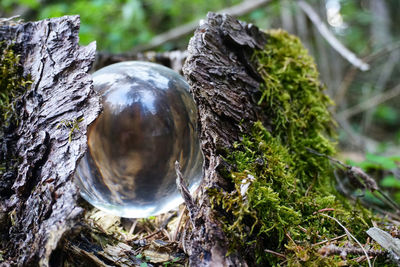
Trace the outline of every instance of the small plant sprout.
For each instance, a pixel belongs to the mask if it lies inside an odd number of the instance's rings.
[[[66,129],[70,129],[69,134],[68,143],[71,143],[73,135],[76,130],[80,130],[79,125],[79,123],[83,121],[84,118],[83,117],[79,117],[72,120],[63,120],[57,124],[56,128],[58,129],[58,128],[62,127]]]

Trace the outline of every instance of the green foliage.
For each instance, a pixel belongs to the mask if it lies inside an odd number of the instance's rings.
[[[81,18],[80,41],[84,45],[96,40],[99,50],[105,50],[112,53],[118,53],[130,50],[136,46],[146,44],[156,35],[178,26],[196,19],[204,18],[208,11],[215,11],[240,2],[240,0],[210,0],[208,1],[196,0],[189,1],[185,0],[168,1],[150,0],[146,1],[138,0],[117,0],[113,1],[101,0],[72,0],[67,2],[59,1],[54,1],[48,2],[44,5],[40,5],[38,0],[2,0],[0,3],[0,9],[10,12],[18,6],[22,6],[31,10],[30,14],[34,14],[33,20],[79,14]],[[167,43],[161,48],[168,49],[176,48],[171,43]],[[182,39],[182,47],[186,47],[187,43],[187,39]]]
[[[358,162],[350,161],[351,165],[361,167],[364,171],[368,172],[372,170],[393,170],[397,168],[398,168],[398,164],[400,163],[400,156],[384,156],[368,153],[366,154],[366,158],[363,162]]]
[[[399,119],[399,110],[396,109],[388,105],[381,104],[383,105],[379,105],[376,110],[374,116],[377,121],[382,123],[382,122],[387,124],[390,125],[396,125]]]
[[[163,262],[164,267],[173,266],[181,259],[178,257],[176,257],[174,258],[170,261],[168,261],[164,263]]]
[[[391,188],[400,189],[400,180],[396,178],[392,175],[387,175],[389,176],[385,176],[380,182],[380,184],[382,187]]]
[[[333,124],[328,108],[332,101],[323,93],[324,87],[320,84],[315,64],[297,38],[283,31],[269,31],[269,40],[264,50],[255,52],[254,59],[258,61],[259,71],[265,80],[259,88],[262,94],[259,103],[272,121],[272,130],[268,130],[261,122],[256,122],[248,135],[243,136],[241,142],[235,144],[233,151],[228,151],[225,161],[236,167],[234,171],[225,174],[225,178],[233,182],[235,189],[227,194],[213,189],[209,190],[215,209],[224,209],[227,215],[221,218],[226,232],[233,241],[230,249],[238,251],[247,246],[252,246],[256,251],[257,262],[262,263],[278,264],[278,258],[271,254],[264,252],[265,248],[284,253],[290,265],[311,265],[317,263],[331,266],[334,262],[333,258],[323,258],[311,243],[334,237],[343,233],[343,229],[338,226],[336,222],[319,214],[327,211],[344,224],[352,234],[361,240],[365,240],[365,231],[370,225],[371,213],[358,204],[351,204],[336,192],[332,179],[332,171],[328,159],[308,152],[306,148],[311,148],[323,154],[331,155],[335,152],[334,143],[331,139],[334,135],[332,128]]]

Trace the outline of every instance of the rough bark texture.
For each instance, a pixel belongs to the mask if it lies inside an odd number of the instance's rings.
[[[9,240],[0,240],[6,248],[3,265],[33,266],[37,265],[48,266],[50,261],[56,258],[51,256],[62,236],[75,225],[84,210],[77,205],[78,191],[73,182],[73,173],[78,160],[86,150],[86,128],[97,116],[100,110],[99,97],[93,93],[91,77],[87,73],[95,57],[95,43],[85,47],[78,46],[79,16],[68,16],[60,18],[49,19],[38,22],[0,26],[0,40],[13,41],[16,52],[21,55],[24,75],[30,74],[33,83],[29,91],[24,95],[23,106],[19,112],[20,123],[16,131],[18,138],[15,148],[21,161],[15,176],[1,177],[2,182],[7,179],[13,193],[10,198],[0,197],[0,207],[3,221],[12,217],[6,237]],[[69,143],[70,129],[65,125],[74,121],[79,124],[79,130],[72,131],[72,139]],[[82,122],[77,118],[83,118]]]
[[[196,215],[193,221],[194,227],[189,235],[186,245],[186,249],[190,257],[190,266],[246,266],[242,255],[238,251],[227,256],[229,242],[221,228],[218,218],[218,211],[211,208],[210,201],[207,191],[210,188],[216,188],[228,192],[232,190],[232,185],[222,178],[220,171],[225,168],[229,168],[221,156],[239,139],[240,135],[245,134],[256,120],[261,120],[268,126],[268,118],[263,118],[256,102],[259,97],[259,86],[260,78],[255,65],[250,58],[255,49],[262,49],[266,43],[267,36],[254,26],[242,23],[227,15],[209,13],[206,20],[196,31],[188,46],[188,57],[183,69],[185,76],[189,83],[196,102],[198,106],[201,144],[205,159],[204,166],[205,175],[202,188],[197,200],[198,206],[195,211]]]

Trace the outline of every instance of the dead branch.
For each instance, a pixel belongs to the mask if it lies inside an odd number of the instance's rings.
[[[381,95],[387,85],[400,58],[400,51],[395,49],[389,56],[386,62],[381,69],[380,74],[376,82],[374,87],[366,93],[369,98],[374,95]],[[363,131],[369,128],[371,124],[373,115],[376,109],[376,106],[369,109],[364,113],[362,125]]]
[[[326,25],[320,18],[318,15],[308,3],[302,0],[299,0],[297,3],[313,23],[320,33],[331,46],[345,59],[350,63],[362,71],[366,71],[370,69],[369,64],[365,63],[360,59],[352,52],[347,48],[331,33]]]
[[[340,86],[337,90],[337,92],[334,97],[334,101],[338,104],[342,102],[349,87],[352,82],[356,76],[357,72],[357,68],[352,65],[351,65],[340,85]],[[390,54],[400,48],[400,42],[394,42],[387,45],[367,56],[363,58],[363,61],[369,63],[376,59],[386,55],[387,54],[391,55]]]
[[[363,249],[356,247],[352,246],[346,247],[339,247],[333,244],[329,244],[319,249],[318,252],[319,253],[324,256],[339,255],[344,259],[349,255],[365,255],[364,251]],[[384,251],[372,249],[365,250],[369,257],[372,256],[381,256],[386,254],[386,252]]]
[[[356,105],[341,112],[337,114],[338,117],[346,119],[360,113],[365,111],[387,101],[400,95],[400,84],[399,84],[387,91],[381,94],[379,94],[367,100]]]

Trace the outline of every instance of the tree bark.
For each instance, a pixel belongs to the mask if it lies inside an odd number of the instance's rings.
[[[254,26],[242,23],[227,15],[209,13],[206,20],[196,31],[188,46],[188,57],[183,68],[184,74],[190,85],[195,100],[198,107],[201,147],[204,154],[204,179],[198,198],[193,223],[193,228],[189,234],[186,243],[186,249],[190,257],[190,266],[247,266],[243,256],[239,250],[228,255],[228,247],[229,241],[224,233],[218,220],[218,211],[211,208],[211,204],[207,190],[213,188],[229,192],[233,190],[232,185],[222,177],[220,171],[229,168],[222,158],[223,153],[232,146],[234,142],[239,140],[240,135],[245,134],[256,120],[260,120],[269,125],[268,120],[264,117],[257,104],[260,79],[255,63],[251,61],[251,56],[255,49],[263,49],[267,39],[267,35]]]
[[[7,148],[14,150],[20,159],[18,168],[14,175],[3,175],[0,180],[9,184],[12,193],[11,197],[0,196],[0,210],[3,228],[8,225],[2,232],[6,235],[1,239],[1,247],[5,252],[3,266],[34,266],[38,265],[47,266],[55,257],[52,253],[59,244],[59,240],[75,226],[84,210],[77,205],[78,191],[73,182],[73,175],[77,162],[83,155],[86,150],[86,128],[97,116],[101,108],[99,98],[92,89],[92,78],[87,74],[95,56],[95,43],[85,47],[78,46],[79,16],[66,16],[64,17],[13,25],[0,25],[0,41],[13,42],[16,53],[20,54],[24,77],[30,75],[33,83],[23,97],[23,104],[19,112],[19,124],[15,131],[17,138],[15,146]],[[79,130],[70,129],[71,125],[79,126]],[[69,135],[73,138],[69,142]]]

